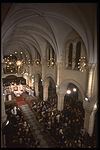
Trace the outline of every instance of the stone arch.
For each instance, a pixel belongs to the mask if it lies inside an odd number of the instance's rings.
[[[53,74],[51,73],[48,74],[46,74],[43,80],[45,82],[47,78],[52,78],[56,85],[56,80]]]
[[[55,86],[56,88],[56,84],[54,80],[51,76],[48,75],[45,79],[44,82],[44,84],[49,84],[51,81],[53,88]]]
[[[65,55],[63,55],[66,67],[67,69],[68,65],[68,58],[69,46],[72,42],[73,46],[73,50],[72,59],[72,69],[75,69],[76,57],[76,46],[78,42],[81,42],[81,52],[80,56],[85,57],[87,61],[88,59],[89,61],[89,53],[86,49],[86,46],[83,40],[80,36],[81,35],[77,35],[79,34],[73,31],[72,32],[67,35],[69,36],[66,36],[64,41],[63,54]]]
[[[44,100],[51,100],[51,103],[54,98],[56,103],[57,103],[57,96],[56,87],[56,83],[54,79],[53,80],[52,76],[48,75],[48,77],[47,75],[43,81],[44,91],[44,95],[43,93],[44,97]]]
[[[75,47],[76,50],[76,46],[79,41],[81,42],[81,50],[82,48],[81,52],[81,56],[86,56],[84,57],[89,58],[89,54],[87,50],[86,52],[86,47],[81,37],[78,37],[74,39]]]
[[[75,85],[79,90],[82,96],[82,101],[84,99],[85,95],[83,89],[80,84],[76,81],[71,79],[67,79],[69,80],[65,80],[59,85],[59,89],[60,91],[59,92],[63,94],[65,94],[69,83],[71,83]]]

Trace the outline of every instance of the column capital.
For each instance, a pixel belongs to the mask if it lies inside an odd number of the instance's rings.
[[[88,66],[89,70],[94,69],[97,65],[98,64],[92,63],[88,63]]]
[[[83,107],[84,109],[87,113],[91,113],[93,110],[93,106],[92,106],[90,101],[83,101]]]

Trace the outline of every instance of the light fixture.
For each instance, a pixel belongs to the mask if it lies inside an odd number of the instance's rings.
[[[10,124],[9,123],[9,120],[7,120],[6,125]]]
[[[73,88],[73,92],[76,92],[78,90],[75,88]]]
[[[95,102],[94,109],[95,111],[97,108],[97,104]]]
[[[9,62],[9,65],[13,64],[11,63],[13,62]]]
[[[35,62],[38,66],[40,63],[40,59],[36,59]]]
[[[54,58],[50,58],[50,61],[49,59],[47,64],[49,68],[50,67],[54,66],[55,62],[55,59]]]
[[[67,90],[66,94],[67,92],[67,94],[71,94],[71,90]]]
[[[89,101],[90,100],[86,97],[85,96],[85,101]]]
[[[34,83],[34,79],[32,79],[32,83]]]
[[[24,75],[28,75],[28,73],[24,73]]]
[[[56,85],[56,89],[58,86],[59,85]]]
[[[22,63],[19,59],[16,63],[17,66],[20,66]]]
[[[81,57],[79,60],[78,67],[81,72],[83,72],[87,70],[87,62],[85,57]]]

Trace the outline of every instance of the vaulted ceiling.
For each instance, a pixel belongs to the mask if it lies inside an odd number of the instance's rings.
[[[50,43],[54,49],[54,50],[59,60],[62,55],[63,51],[65,42],[67,41],[67,38],[72,32],[77,34],[83,41],[87,51],[90,61],[93,61],[93,56],[97,57],[96,56],[96,53],[94,56],[94,46],[96,28],[96,4],[88,3],[87,4],[83,3],[84,4],[78,3],[30,3],[10,3],[8,4],[6,3],[2,5],[2,30],[1,34],[2,40],[2,51],[3,55],[13,53],[16,51],[24,51],[22,52],[26,55],[28,55],[28,60],[30,56],[34,57],[34,53],[36,49],[40,53],[41,57],[45,57],[45,50],[47,43]]]

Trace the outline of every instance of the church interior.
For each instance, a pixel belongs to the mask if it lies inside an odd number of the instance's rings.
[[[97,3],[1,3],[1,147],[4,148],[97,148],[97,121],[98,99],[98,87],[97,89],[98,77],[97,52]]]

